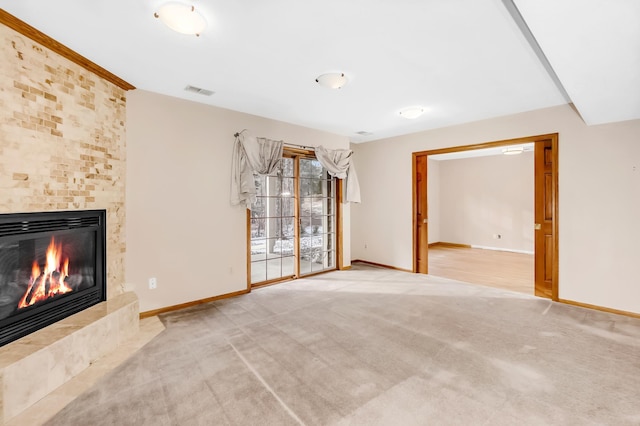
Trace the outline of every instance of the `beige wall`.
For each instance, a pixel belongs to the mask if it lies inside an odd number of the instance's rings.
[[[439,203],[440,225],[439,229],[440,241],[471,245],[477,247],[498,249],[534,253],[534,156],[533,151],[511,156],[501,155],[439,161]],[[429,193],[430,204],[434,201]],[[493,238],[500,234],[500,239]]]
[[[408,269],[412,268],[412,225],[411,152],[559,132],[559,298],[633,312],[640,313],[640,227],[637,222],[640,215],[640,120],[588,127],[569,105],[539,110],[362,144],[354,145],[356,163],[361,184],[363,203],[352,207],[352,257]],[[365,250],[362,243],[366,240],[369,247]]]
[[[246,289],[246,210],[240,206],[231,206],[229,200],[231,158],[235,132],[246,128],[255,136],[261,136],[307,146],[323,145],[329,148],[348,148],[348,138],[250,115],[137,90],[128,94],[127,121],[128,125],[127,194],[127,285],[138,294],[142,312]],[[344,257],[348,266],[351,257],[350,250],[349,205],[345,209],[345,226]],[[158,289],[148,290],[149,277],[157,277]]]
[[[0,120],[0,213],[90,209],[107,209],[107,292],[109,298],[122,292],[124,283],[125,229],[125,92],[119,88],[44,47],[0,24],[0,106],[2,113]]]

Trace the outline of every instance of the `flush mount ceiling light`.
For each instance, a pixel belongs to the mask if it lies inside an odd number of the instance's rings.
[[[343,87],[348,81],[348,80],[344,73],[327,73],[321,75],[314,80],[322,86],[332,89],[339,89]]]
[[[413,107],[408,107],[401,110],[400,110],[398,114],[403,117],[409,119],[415,119],[422,115],[424,112],[424,108],[419,106],[411,106]]]
[[[524,149],[524,147],[520,146],[518,147],[510,147],[504,148],[502,149],[502,153],[505,155],[515,155],[523,153]]]
[[[173,30],[180,33],[199,36],[206,27],[206,19],[196,10],[194,6],[176,2],[169,2],[162,5],[154,15],[155,17],[160,19],[163,23]]]

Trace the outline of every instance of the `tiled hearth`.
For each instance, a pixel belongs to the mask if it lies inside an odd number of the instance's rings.
[[[0,348],[0,425],[26,411],[40,400],[82,372],[98,359],[116,350],[119,346],[138,333],[139,327],[139,309],[137,296],[132,292],[127,292],[71,316]]]

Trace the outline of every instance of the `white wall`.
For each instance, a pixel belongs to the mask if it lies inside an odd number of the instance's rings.
[[[440,241],[482,247],[533,253],[534,249],[534,155],[532,151],[516,155],[501,155],[437,161],[439,165],[439,184]],[[493,235],[500,235],[501,239],[495,239]]]
[[[427,181],[428,203],[427,208],[428,218],[428,242],[429,244],[442,241],[440,232],[441,226],[441,217],[440,213],[441,197],[440,162],[429,158],[427,158]]]
[[[136,90],[127,94],[127,224],[126,285],[138,294],[142,312],[246,289],[246,210],[240,206],[231,206],[229,200],[231,158],[235,132],[246,128],[254,135],[307,146],[323,145],[329,148],[349,148],[348,138],[307,128],[147,92]],[[344,204],[344,265],[350,265],[350,207]],[[157,277],[158,288],[149,291],[147,281],[151,277]]]
[[[411,152],[552,133],[559,133],[559,298],[632,312],[640,313],[640,167],[640,120],[587,127],[570,106],[566,105],[366,143],[353,146],[362,190],[362,204],[352,207],[352,257],[408,269],[412,269],[412,235]],[[362,248],[366,239],[369,248]]]

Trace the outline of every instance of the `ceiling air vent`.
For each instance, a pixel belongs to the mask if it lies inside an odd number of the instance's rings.
[[[355,133],[362,136],[369,136],[373,135],[373,133],[365,131],[359,131]]]
[[[210,96],[214,94],[214,92],[209,90],[204,89],[189,85],[187,85],[184,90],[189,92],[207,96]]]

